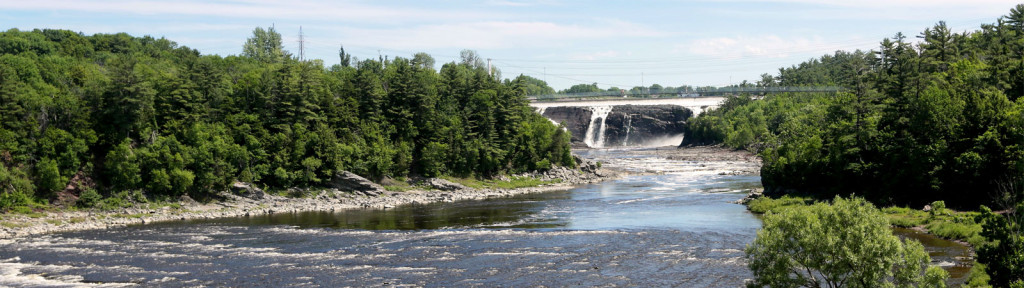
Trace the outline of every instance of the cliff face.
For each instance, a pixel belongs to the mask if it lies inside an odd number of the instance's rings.
[[[606,146],[643,146],[657,140],[678,137],[686,128],[686,122],[692,115],[692,111],[683,107],[672,105],[644,106],[624,105],[614,107],[605,122],[606,130],[604,135]]]
[[[544,110],[542,115],[556,123],[564,123],[572,136],[571,141],[575,143],[582,143],[590,122],[591,120],[592,111],[586,107],[549,107]]]
[[[648,106],[626,105],[613,106],[604,123],[604,135],[598,135],[602,118],[595,121],[594,138],[603,137],[604,147],[641,146],[651,145],[655,141],[663,142],[666,138],[676,142],[665,145],[679,145],[679,137],[686,128],[686,122],[693,114],[691,110],[680,106],[670,105],[654,105]],[[577,143],[582,143],[591,122],[592,109],[588,107],[549,107],[544,110],[544,116],[558,123],[565,123],[567,128],[572,134],[572,142]]]

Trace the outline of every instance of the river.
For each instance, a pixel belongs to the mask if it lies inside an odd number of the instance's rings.
[[[339,212],[283,213],[250,217],[140,225],[121,228],[42,235],[0,242],[0,286],[153,286],[176,287],[213,286],[256,287],[426,286],[431,287],[468,286],[630,286],[653,287],[740,287],[751,275],[743,260],[743,248],[754,239],[761,220],[731,201],[741,198],[747,190],[761,186],[759,176],[735,172],[756,164],[731,161],[689,161],[660,156],[655,149],[579,150],[586,157],[638,174],[569,190],[476,201],[401,206],[384,210],[350,210]]]

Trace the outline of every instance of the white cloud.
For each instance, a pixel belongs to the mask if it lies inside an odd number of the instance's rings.
[[[980,18],[989,21],[994,21],[997,16],[1007,14],[1009,10],[1020,2],[1016,0],[858,0],[710,0],[704,2],[728,3],[730,13],[753,15],[763,15],[764,11],[754,11],[745,8],[745,3],[794,4],[795,9],[806,11],[798,17],[813,18],[851,19],[862,20],[876,19],[887,20],[918,20],[935,21],[952,18]]]
[[[436,19],[489,19],[499,15],[494,13],[485,13],[448,9],[418,9],[407,7],[397,7],[365,5],[349,1],[304,0],[282,1],[249,0],[212,2],[195,0],[175,1],[146,0],[138,1],[123,0],[103,1],[72,0],[39,0],[35,1],[0,1],[0,9],[11,10],[64,11],[145,15],[210,16],[212,17],[274,19],[293,19],[311,21],[322,21],[387,23],[425,21]]]
[[[850,49],[849,45],[857,45],[859,41],[849,41],[842,43],[835,42],[831,43],[824,41],[819,37],[809,38],[798,37],[786,39],[773,35],[766,36],[748,37],[743,36],[735,37],[725,37],[698,39],[684,45],[677,46],[677,51],[685,50],[693,54],[727,60],[737,60],[747,58],[786,58],[796,55],[818,55],[831,53],[837,50]],[[861,46],[872,42],[862,42]]]
[[[350,28],[343,30],[347,39],[358,39],[361,45],[399,49],[465,48],[472,49],[483,49],[541,47],[558,47],[570,45],[578,41],[607,39],[616,40],[663,36],[664,33],[626,22],[614,21],[587,26],[562,24],[547,22],[486,21],[480,22],[450,23],[418,26],[410,28],[382,29]]]
[[[747,2],[765,2],[788,3],[813,4],[817,5],[834,6],[864,8],[892,8],[901,7],[934,8],[957,7],[966,7],[989,6],[1003,4],[1013,5],[1018,2],[1011,0],[972,0],[968,1],[958,0],[864,0],[848,1],[826,0],[743,0]]]

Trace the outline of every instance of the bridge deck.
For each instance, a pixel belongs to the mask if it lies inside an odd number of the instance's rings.
[[[564,99],[561,101],[531,101],[530,106],[541,108],[564,106],[607,106],[630,105],[674,105],[687,107],[718,106],[726,97],[716,96],[714,97],[701,97],[679,98],[623,98],[601,99],[572,100]]]
[[[527,96],[527,98],[533,102],[556,101],[562,101],[566,100],[575,101],[598,101],[610,99],[656,99],[703,98],[726,95],[745,94],[764,95],[770,93],[782,93],[839,92],[845,90],[840,87],[826,86],[828,87],[730,87],[690,91],[674,90],[632,91],[607,91],[580,93],[572,93],[537,95]]]

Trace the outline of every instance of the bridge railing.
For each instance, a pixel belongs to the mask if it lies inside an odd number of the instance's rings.
[[[683,90],[670,89],[656,90],[608,91],[535,95],[527,96],[528,99],[534,101],[553,101],[573,99],[574,100],[595,100],[603,98],[613,99],[618,98],[691,98],[745,93],[762,95],[770,93],[803,92],[837,92],[845,90],[841,87],[829,86],[817,86],[815,87],[738,87],[706,88]]]

